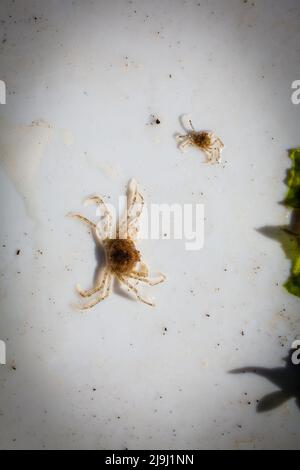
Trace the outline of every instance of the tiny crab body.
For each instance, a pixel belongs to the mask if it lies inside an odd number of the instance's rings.
[[[177,135],[176,138],[179,148],[183,151],[186,147],[191,146],[197,147],[204,152],[207,158],[207,163],[215,163],[219,162],[221,157],[221,153],[224,147],[223,142],[216,136],[214,132],[202,131],[196,131],[193,126],[193,125],[190,119],[189,123],[192,129],[184,135]]]
[[[133,271],[137,263],[141,260],[140,253],[136,248],[133,240],[129,239],[107,239],[104,244],[107,251],[108,263],[112,270],[116,275],[129,274]]]
[[[111,292],[113,277],[117,278],[120,283],[126,286],[129,292],[133,293],[137,299],[153,307],[154,303],[142,297],[138,288],[140,283],[144,283],[152,286],[160,283],[165,280],[165,276],[161,273],[155,278],[149,278],[149,273],[147,265],[142,262],[140,253],[136,247],[135,241],[139,231],[138,223],[142,210],[144,202],[143,198],[138,189],[134,179],[128,187],[128,193],[126,217],[117,226],[115,232],[115,237],[112,237],[112,216],[107,206],[101,197],[94,196],[86,200],[86,204],[95,203],[99,207],[102,212],[103,218],[103,225],[100,229],[100,222],[96,224],[80,214],[68,214],[78,218],[91,227],[96,242],[101,244],[105,252],[106,266],[100,271],[100,275],[94,287],[88,290],[84,290],[77,284],[77,291],[83,297],[93,297],[91,301],[84,305],[78,307],[81,309],[89,309],[109,296]]]

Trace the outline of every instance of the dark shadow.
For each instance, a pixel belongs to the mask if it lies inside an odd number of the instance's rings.
[[[297,215],[293,212],[289,226],[282,227],[278,226],[265,226],[257,229],[258,232],[267,237],[275,240],[280,243],[281,247],[285,254],[288,259],[294,262],[297,255],[298,242],[295,236],[295,228],[299,223],[299,219]]]
[[[298,365],[293,364],[292,360],[292,356],[296,351],[291,349],[289,352],[288,357],[284,358],[285,366],[276,368],[254,367],[245,367],[228,371],[232,374],[251,373],[264,377],[280,389],[262,397],[257,405],[256,410],[258,412],[263,412],[272,410],[280,406],[291,398],[295,398],[297,406],[300,408],[300,364]]]
[[[93,285],[96,285],[95,284],[99,278],[101,273],[105,266],[106,262],[106,260],[105,251],[103,247],[99,242],[94,232],[95,231],[91,231],[95,245],[95,251],[96,265],[93,278]]]

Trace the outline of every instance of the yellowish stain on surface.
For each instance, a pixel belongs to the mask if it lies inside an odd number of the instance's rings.
[[[74,143],[74,137],[71,131],[67,129],[63,129],[61,130],[63,143],[68,147],[71,147]]]
[[[17,191],[20,195],[24,199],[29,216],[35,219],[35,192],[36,180],[42,157],[47,147],[50,143],[54,132],[54,126],[41,119],[37,120],[28,125],[17,125],[0,117],[0,165],[13,183]]]
[[[88,162],[94,167],[102,172],[104,176],[112,180],[116,180],[122,176],[122,171],[120,166],[118,165],[113,165],[107,162],[103,161],[98,161],[97,158],[90,154],[88,154],[87,157]]]

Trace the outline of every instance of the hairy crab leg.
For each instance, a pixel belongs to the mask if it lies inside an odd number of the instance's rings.
[[[84,203],[84,205],[88,205],[94,203],[96,203],[99,207],[103,207],[104,209],[104,217],[106,217],[106,222],[104,226],[104,238],[105,238],[110,234],[112,226],[112,215],[103,199],[99,196],[94,196],[87,198]]]
[[[191,128],[193,132],[196,132],[193,125],[191,120],[189,120],[189,123]]]
[[[131,183],[132,187],[133,185],[132,193],[128,199],[125,217],[124,217],[117,230],[117,238],[131,238],[135,239],[137,234],[139,230],[138,226],[133,226],[138,220],[141,215],[144,205],[144,199],[142,195],[138,190],[137,184],[134,179]],[[134,214],[134,210],[136,211]]]
[[[76,213],[68,213],[67,216],[71,217],[78,218],[85,223],[94,229],[96,229],[96,224],[80,214]]]
[[[142,277],[147,277],[149,274],[149,270],[148,265],[144,262],[140,262],[139,268],[134,270],[135,273]]]
[[[90,289],[86,290],[82,289],[80,285],[78,284],[76,285],[76,289],[79,294],[83,297],[89,297],[98,292],[102,290],[104,287],[107,279],[108,271],[109,270],[105,269],[102,275],[102,278],[100,283],[99,283],[94,287]]]
[[[137,299],[146,304],[153,307],[155,306],[155,304],[143,298],[138,291],[138,289],[129,282],[124,276],[120,275],[117,275],[118,279],[127,286],[130,291],[133,291],[137,298]]]
[[[108,273],[108,275],[106,279],[107,285],[107,286],[104,292],[93,300],[87,304],[77,306],[78,309],[83,310],[89,309],[93,307],[101,301],[102,301],[107,298],[110,294],[111,288],[111,279],[112,281],[111,273]]]
[[[166,276],[161,273],[159,273],[158,279],[154,280],[155,279],[149,279],[149,278],[145,276],[141,276],[139,273],[134,271],[127,276],[131,278],[147,284],[153,286],[157,285],[165,281],[166,280]]]

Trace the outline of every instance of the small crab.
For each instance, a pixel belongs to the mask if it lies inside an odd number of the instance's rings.
[[[136,247],[135,243],[139,230],[138,222],[141,215],[144,203],[143,197],[139,191],[135,180],[131,180],[128,186],[127,208],[125,216],[121,222],[116,224],[115,232],[112,239],[112,215],[104,201],[100,196],[93,196],[86,199],[85,204],[96,203],[103,215],[103,225],[100,230],[100,221],[96,224],[80,214],[70,213],[68,215],[73,217],[77,217],[91,228],[96,243],[100,243],[105,253],[106,264],[104,268],[100,273],[99,279],[92,288],[88,290],[83,290],[79,285],[75,286],[79,294],[84,298],[95,296],[91,301],[84,305],[77,307],[82,310],[91,308],[101,301],[108,297],[111,293],[113,277],[117,278],[120,283],[125,285],[128,291],[134,294],[136,298],[150,306],[154,306],[154,303],[142,297],[138,289],[139,283],[143,283],[153,286],[165,281],[165,276],[160,272],[156,278],[149,278],[149,271],[147,265],[142,261],[140,252]]]
[[[184,135],[177,135],[176,139],[178,143],[179,149],[183,151],[187,146],[193,146],[197,147],[202,150],[205,154],[207,158],[207,163],[215,163],[219,162],[224,145],[222,141],[217,137],[213,131],[196,131],[194,128],[191,120],[189,120],[191,130]]]

